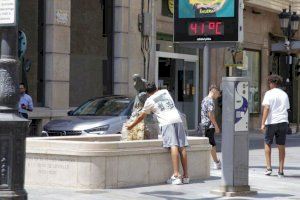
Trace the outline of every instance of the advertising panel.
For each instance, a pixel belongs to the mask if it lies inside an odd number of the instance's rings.
[[[175,0],[174,27],[174,42],[215,42],[213,41],[222,42],[234,42],[241,41],[240,34],[242,30],[242,19],[239,21],[242,11],[240,8],[239,0]]]

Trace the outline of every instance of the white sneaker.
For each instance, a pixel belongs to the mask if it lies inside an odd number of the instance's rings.
[[[272,169],[266,169],[264,174],[268,176],[270,176],[272,173]]]
[[[278,177],[280,178],[284,178],[284,173],[282,172],[278,172]]]
[[[214,162],[214,166],[213,169],[217,170],[221,169],[221,161],[219,160],[218,162]]]
[[[182,183],[185,184],[189,184],[190,180],[190,178],[188,177],[184,178],[182,178]]]
[[[178,185],[179,185],[183,184],[181,178],[179,177],[175,177],[174,175],[167,180],[167,184]]]

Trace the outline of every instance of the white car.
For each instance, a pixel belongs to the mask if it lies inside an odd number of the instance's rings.
[[[120,133],[124,122],[130,117],[132,111],[133,103],[134,103],[132,99],[124,96],[107,96],[105,97],[95,98],[87,101],[73,111],[69,111],[68,114],[70,116],[60,119],[51,121],[45,125],[41,136],[71,136],[78,135],[95,134],[99,135],[106,134],[113,134]]]

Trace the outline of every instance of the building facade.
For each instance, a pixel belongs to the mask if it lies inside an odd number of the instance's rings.
[[[40,133],[42,126],[51,119],[58,118],[66,115],[68,110],[78,106],[86,100],[92,97],[113,94],[123,94],[131,96],[135,94],[133,86],[132,75],[137,73],[149,80],[154,81],[162,88],[166,88],[171,92],[178,108],[186,115],[189,131],[195,131],[199,117],[199,106],[202,95],[202,50],[185,47],[173,43],[173,0],[167,0],[56,0],[20,0],[20,29],[26,33],[28,41],[28,49],[23,60],[23,70],[21,74],[22,81],[27,83],[29,91],[33,98],[35,106],[34,112],[30,114],[36,133]],[[250,129],[258,129],[261,112],[261,103],[264,93],[267,89],[266,77],[271,73],[278,73],[284,77],[292,104],[291,121],[295,123],[299,120],[299,78],[286,72],[297,64],[297,53],[292,54],[293,63],[287,62],[290,58],[283,52],[272,52],[271,45],[284,39],[280,27],[278,16],[282,9],[292,5],[292,10],[300,12],[300,1],[276,0],[245,0],[244,19],[244,41],[242,48],[244,57],[247,61],[247,68],[235,68],[227,65],[227,58],[231,56],[230,51],[226,48],[211,49],[211,83],[219,85],[223,76],[246,76],[251,77],[250,86]],[[296,34],[295,39],[300,39],[300,33]],[[30,66],[29,72],[26,66]],[[143,18],[146,23],[142,24]]]

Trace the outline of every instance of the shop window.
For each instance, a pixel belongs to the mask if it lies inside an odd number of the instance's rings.
[[[173,17],[174,9],[174,0],[161,0],[162,2],[162,15],[165,16],[169,17]]]
[[[225,64],[227,67],[227,76],[240,77],[248,77],[250,81],[249,84],[249,112],[250,114],[259,113],[260,111],[260,77],[261,59],[260,57],[261,55],[259,51],[249,50],[243,50],[239,52],[235,52],[228,50],[230,51],[226,51],[227,57],[232,57],[232,62],[230,62],[234,64]]]

